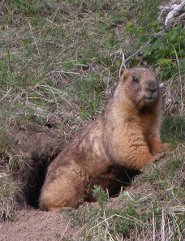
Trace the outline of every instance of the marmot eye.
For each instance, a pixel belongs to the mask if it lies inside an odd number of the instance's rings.
[[[133,81],[138,82],[139,82],[139,79],[138,78],[134,76],[133,79]]]

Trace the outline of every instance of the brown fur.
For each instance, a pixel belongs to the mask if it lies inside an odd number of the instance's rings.
[[[103,115],[87,127],[78,135],[72,141],[57,157],[49,166],[45,181],[41,192],[40,201],[40,208],[44,210],[57,210],[66,207],[76,207],[83,202],[86,195],[91,189],[93,183],[106,173],[111,165],[118,165],[132,168],[141,169],[151,162],[160,159],[161,153],[167,150],[167,145],[161,143],[160,132],[161,102],[159,87],[154,72],[148,69],[142,68],[134,68],[130,69],[126,69],[119,80],[113,95],[108,104]]]

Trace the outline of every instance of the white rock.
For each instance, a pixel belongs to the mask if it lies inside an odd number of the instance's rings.
[[[170,7],[170,11],[167,15],[165,19],[165,26],[168,26],[170,23],[179,13],[181,11],[184,9],[185,11],[185,0],[182,0],[181,4],[172,4]]]

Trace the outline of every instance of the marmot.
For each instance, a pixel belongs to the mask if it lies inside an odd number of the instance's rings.
[[[167,144],[163,144],[160,137],[161,109],[161,98],[159,86],[155,74],[152,70],[144,68],[132,68],[123,70],[112,97],[109,102],[102,116],[90,124],[79,133],[54,160],[48,168],[44,184],[42,188],[39,203],[41,209],[50,211],[61,209],[65,207],[77,208],[83,201],[85,196],[91,189],[95,179],[103,176],[111,165],[118,165],[132,168],[141,169],[150,163],[160,159],[162,155],[167,149]]]

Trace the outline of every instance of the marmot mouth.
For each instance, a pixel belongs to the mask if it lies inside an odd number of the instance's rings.
[[[150,100],[154,99],[153,98],[152,96],[145,96],[145,99]]]
[[[145,96],[145,102],[149,104],[150,103],[154,102],[155,98],[151,96]]]

